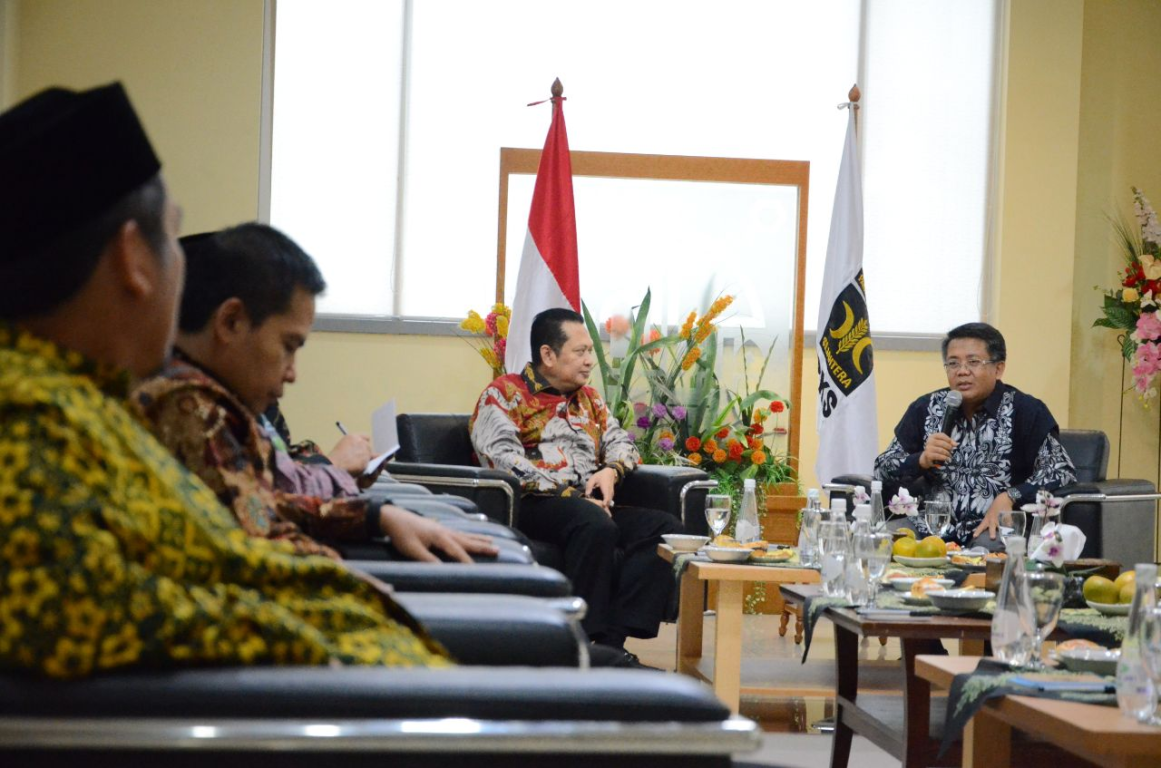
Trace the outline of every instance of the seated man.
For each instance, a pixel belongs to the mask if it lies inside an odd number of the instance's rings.
[[[50,88],[0,115],[0,668],[69,679],[131,665],[152,668],[217,664],[334,664],[446,665],[446,658],[377,582],[360,578],[327,558],[300,556],[289,544],[247,537],[210,490],[172,457],[124,407],[131,377],[145,376],[162,365],[172,341],[184,259],[176,238],[180,214],[161,180],[159,162],[120,84],[81,92]]]
[[[258,418],[282,394],[284,384],[295,382],[295,357],[309,335],[314,318],[315,298],[326,286],[313,260],[284,234],[262,224],[246,224],[220,232],[182,238],[186,253],[186,278],[179,319],[179,332],[171,360],[160,373],[137,386],[130,400],[141,418],[180,461],[212,489],[248,534],[289,541],[302,553],[337,557],[337,552],[314,539],[364,541],[381,535],[390,537],[396,549],[411,560],[436,561],[433,547],[462,562],[471,562],[470,553],[494,555],[497,551],[487,537],[452,530],[370,495],[322,497],[284,492],[276,487],[274,449]]]
[[[535,316],[531,331],[532,362],[519,374],[509,374],[490,383],[481,396],[470,423],[472,444],[482,464],[514,473],[524,485],[519,526],[529,537],[562,547],[566,574],[589,607],[584,625],[593,641],[621,649],[627,636],[646,638],[655,637],[674,582],[670,566],[655,554],[661,535],[682,531],[681,522],[665,511],[614,506],[615,486],[640,460],[633,440],[610,413],[594,388],[586,386],[594,363],[593,344],[580,315],[570,310],[550,309]]]
[[[1000,546],[996,536],[1000,513],[1035,501],[1036,490],[1055,490],[1076,480],[1073,464],[1060,443],[1057,423],[1043,402],[1001,381],[1006,362],[1006,344],[998,330],[984,323],[967,323],[951,330],[941,344],[949,388],[927,394],[913,402],[895,429],[895,438],[875,462],[875,476],[884,482],[887,494],[893,487],[904,486],[928,498],[942,492],[952,497],[953,529],[946,537],[963,545]],[[948,395],[953,389],[962,395],[962,406],[953,418],[950,434],[942,432]],[[927,532],[921,517],[917,519],[922,532]]]

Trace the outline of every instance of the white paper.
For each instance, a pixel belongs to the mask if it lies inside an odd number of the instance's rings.
[[[400,449],[396,418],[396,402],[392,399],[373,413],[372,418],[372,445],[377,454],[367,465],[364,471],[366,475],[374,474],[386,460]]]

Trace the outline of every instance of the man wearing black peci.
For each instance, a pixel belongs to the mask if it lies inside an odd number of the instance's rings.
[[[928,497],[940,492],[950,495],[952,502],[952,529],[947,537],[963,545],[975,544],[995,549],[999,543],[996,537],[1000,513],[1034,501],[1037,489],[1053,491],[1075,480],[1074,466],[1059,441],[1059,427],[1045,403],[1001,381],[1006,361],[1006,344],[999,330],[985,323],[968,323],[952,329],[943,340],[942,351],[949,387],[923,396],[912,403],[895,429],[895,438],[875,462],[875,477],[883,481],[888,494],[901,485]],[[963,402],[956,411],[948,406],[958,393]]]

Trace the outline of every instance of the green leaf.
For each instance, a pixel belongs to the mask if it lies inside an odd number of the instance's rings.
[[[1119,329],[1117,325],[1107,318],[1100,318],[1093,322],[1093,327],[1102,327],[1112,329]]]
[[[647,288],[646,293],[639,307],[634,321],[632,334],[629,347],[630,352],[625,362],[624,379],[620,395],[621,399],[626,399],[629,395],[629,390],[637,358],[640,353],[641,342],[651,303],[651,288]]]
[[[1139,314],[1125,307],[1119,301],[1112,305],[1107,304],[1103,309],[1108,320],[1115,325],[1111,327],[1127,329],[1135,329]]]
[[[614,375],[606,358],[605,353],[598,329],[591,316],[586,304],[582,301],[582,309],[585,322],[594,346],[594,351],[602,377],[602,386],[607,407],[614,412],[618,411],[620,399],[613,397],[616,384],[611,383]]]
[[[1132,356],[1136,349],[1136,344],[1128,334],[1125,334],[1121,340],[1122,346],[1122,354],[1125,360],[1131,360]]]

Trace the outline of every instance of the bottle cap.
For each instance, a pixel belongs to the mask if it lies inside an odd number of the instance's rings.
[[[845,513],[847,509],[847,502],[845,498],[833,498],[831,501],[831,510],[834,511]]]
[[[871,483],[871,489],[872,493],[877,491],[881,493],[883,489],[882,481],[877,480],[873,480]]]
[[[820,491],[816,488],[810,488],[807,493],[807,498],[813,500],[817,500],[820,496]]]
[[[744,480],[744,489],[747,490],[756,489],[756,480],[753,478],[748,478]]]

